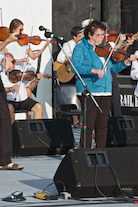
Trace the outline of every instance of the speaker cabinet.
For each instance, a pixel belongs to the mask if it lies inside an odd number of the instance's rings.
[[[64,154],[70,149],[74,147],[75,140],[74,142],[74,136],[72,131],[70,119],[68,118],[58,118],[56,119],[44,119],[43,121],[46,128],[51,139],[51,148],[48,153],[49,154],[53,154],[53,150],[51,151],[52,147],[54,150],[54,154]]]
[[[138,158],[138,148],[131,148],[133,147],[124,148],[118,147],[120,148],[106,148],[102,149],[102,148],[91,150],[88,149],[70,150],[68,152],[61,162],[55,174],[53,179],[59,193],[65,190],[71,194],[72,198],[81,198],[102,197],[104,195],[108,197],[111,196],[119,196],[122,192],[128,196],[138,195],[138,178],[137,174],[138,168],[137,162]]]
[[[108,129],[107,138],[107,142],[106,146],[109,147],[121,147],[130,146],[138,146],[138,117],[134,116],[132,117],[110,117],[108,121]]]
[[[15,121],[12,128],[13,142],[13,153],[14,155],[25,156],[29,155],[56,154],[64,154],[69,150],[67,149],[73,148],[74,144],[74,139],[72,130],[71,125],[69,120],[65,118],[61,119],[45,119],[23,120]]]
[[[18,120],[20,121],[15,121],[12,128],[13,144],[13,154],[22,156],[29,155],[36,155],[47,154],[49,150],[50,146],[50,142],[49,135],[45,126],[43,122],[43,120]]]

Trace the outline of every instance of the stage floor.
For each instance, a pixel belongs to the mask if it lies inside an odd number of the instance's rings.
[[[12,161],[19,164],[24,166],[24,169],[20,171],[2,170],[0,172],[0,207],[15,206],[13,207],[20,206],[73,206],[71,207],[78,206],[88,206],[105,207],[109,206],[125,207],[138,206],[138,205],[130,202],[120,202],[107,200],[99,199],[94,199],[93,201],[77,200],[72,200],[74,199],[67,200],[60,198],[57,200],[42,200],[34,197],[34,194],[38,192],[42,192],[49,184],[53,184],[47,188],[46,192],[56,195],[58,195],[58,192],[53,182],[53,177],[60,163],[64,156],[35,156],[23,157],[13,158]],[[2,199],[11,195],[15,191],[23,192],[23,196],[25,197],[26,201],[10,202],[2,201]],[[73,132],[76,143],[78,144],[80,136],[80,129],[74,129],[73,127]]]

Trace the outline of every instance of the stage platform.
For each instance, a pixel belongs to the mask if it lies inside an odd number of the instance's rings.
[[[64,156],[64,155],[60,156],[54,155],[56,156],[44,156],[38,155],[40,156],[34,156],[13,158],[12,161],[19,164],[24,166],[24,169],[20,171],[4,170],[0,170],[0,205],[1,207],[31,206],[69,206],[73,207],[76,206],[80,206],[85,207],[83,206],[105,207],[109,206],[116,207],[125,207],[138,206],[138,204],[134,204],[133,202],[127,201],[121,201],[109,200],[102,198],[98,198],[91,200],[76,200],[72,199],[66,200],[62,198],[58,198],[58,200],[42,200],[34,197],[34,193],[41,192],[49,185],[50,185],[46,190],[46,192],[56,195],[58,195],[58,192],[54,183],[53,182],[53,177],[60,163]],[[2,201],[2,199],[11,195],[15,191],[23,192],[23,195],[26,200],[25,201],[11,202]],[[80,133],[80,129],[72,128],[75,140],[77,144],[79,143]]]

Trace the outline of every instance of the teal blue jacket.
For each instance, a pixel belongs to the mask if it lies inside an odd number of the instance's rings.
[[[73,64],[79,73],[84,82],[90,91],[91,92],[95,93],[96,92],[107,92],[112,93],[112,78],[111,71],[115,73],[118,72],[122,71],[123,69],[127,67],[124,61],[118,63],[111,58],[108,63],[106,72],[102,78],[100,79],[99,79],[97,74],[92,74],[91,72],[92,68],[97,69],[101,69],[103,68],[103,64],[96,52],[94,51],[93,46],[89,43],[87,39],[83,38],[82,37],[82,41],[78,44],[75,47],[73,52],[72,61]],[[76,86],[78,94],[80,92],[82,93],[85,89],[81,81],[77,75],[76,82]],[[71,65],[71,71],[74,73],[76,73],[73,67]]]

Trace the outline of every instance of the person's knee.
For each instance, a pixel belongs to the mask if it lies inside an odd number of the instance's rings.
[[[35,111],[39,112],[37,111],[42,112],[43,110],[43,108],[41,103],[36,103],[32,109],[32,111],[37,112]]]

